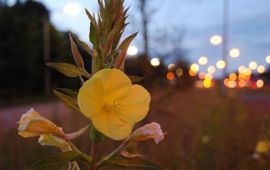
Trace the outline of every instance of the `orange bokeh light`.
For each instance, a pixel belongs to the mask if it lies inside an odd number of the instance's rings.
[[[172,80],[176,77],[175,76],[173,72],[168,72],[166,77],[167,77],[168,80]]]

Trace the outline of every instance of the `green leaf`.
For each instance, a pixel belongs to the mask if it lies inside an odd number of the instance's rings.
[[[73,151],[67,151],[69,152],[64,152],[56,154],[40,160],[31,165],[30,166],[28,169],[34,170],[57,169],[57,168],[60,169],[66,166],[68,162],[75,161],[83,161],[89,163],[91,163],[91,157],[90,157],[87,155],[82,153],[78,153]]]
[[[143,80],[145,77],[135,76],[129,76],[129,77],[132,82],[133,83],[137,83]]]
[[[46,65],[55,69],[60,72],[69,77],[74,77],[83,76],[84,74],[84,72],[78,67],[72,64],[64,63],[47,63]]]
[[[84,62],[80,53],[78,49],[77,45],[74,40],[71,34],[69,32],[69,38],[71,46],[72,54],[76,63],[79,67],[84,68]]]
[[[133,170],[164,170],[166,169],[157,164],[145,159],[137,157],[138,158],[128,158],[118,155],[117,155],[104,162],[101,166],[101,167],[106,166],[116,166],[120,167],[124,169]]]
[[[78,106],[76,98],[74,98],[63,93],[57,90],[53,90],[54,95],[60,99],[64,104],[65,106],[69,108],[77,111],[80,112],[80,110]]]

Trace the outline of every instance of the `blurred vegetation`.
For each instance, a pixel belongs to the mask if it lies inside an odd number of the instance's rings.
[[[171,170],[269,170],[269,158],[252,159],[257,141],[269,136],[270,122],[269,105],[265,106],[261,101],[251,101],[239,97],[243,91],[238,91],[234,90],[230,91],[228,96],[221,96],[217,89],[194,89],[176,90],[171,86],[165,85],[162,87],[152,90],[152,98],[151,109],[148,117],[151,117],[151,121],[159,121],[164,131],[168,133],[164,141],[157,145],[153,145],[153,141],[144,142],[138,145],[138,152],[143,153],[165,166]],[[13,170],[21,169],[41,158],[57,152],[57,150],[46,147],[39,146],[36,139],[23,139],[16,134],[17,131],[15,127],[6,129],[4,124],[0,124],[0,156],[5,159],[0,159],[0,167],[4,169]],[[50,104],[55,112],[45,116],[63,128],[67,132],[78,129],[88,122],[81,114]],[[86,132],[84,135],[75,140],[76,145],[84,152],[90,151],[90,144],[87,140],[88,136]],[[119,142],[113,142],[107,139],[101,145],[107,146],[100,148],[100,156],[110,151]],[[61,113],[57,112],[61,109]]]
[[[33,1],[27,1],[25,2],[17,2],[14,6],[10,7],[5,5],[0,6],[0,63],[0,103],[9,103],[11,99],[22,96],[34,96],[41,95],[44,90],[44,72],[45,66],[44,57],[43,29],[45,20],[49,21],[49,12],[43,4]],[[49,34],[50,38],[50,52],[51,60],[56,61],[72,60],[67,33],[59,31],[51,24],[49,26],[50,30]],[[74,85],[77,82],[74,82],[61,76],[61,81],[59,78],[60,74],[53,72],[53,82],[58,85],[64,86],[68,84]]]

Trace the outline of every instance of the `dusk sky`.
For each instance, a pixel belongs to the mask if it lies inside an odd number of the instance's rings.
[[[151,38],[157,34],[156,30],[169,30],[173,28],[176,31],[184,31],[184,37],[183,42],[178,44],[188,51],[186,58],[192,63],[197,61],[199,57],[203,55],[208,57],[209,61],[208,65],[215,65],[216,61],[221,59],[221,46],[214,46],[209,43],[209,38],[213,35],[217,34],[222,35],[222,16],[223,0],[151,0],[151,9],[156,10],[151,20]],[[240,58],[230,59],[229,66],[230,70],[235,70],[238,66],[243,65],[247,66],[250,61],[254,60],[266,66],[265,57],[270,54],[270,0],[230,0],[229,43],[229,48],[239,48],[241,52]],[[70,30],[76,33],[83,41],[88,41],[89,23],[88,19],[84,13],[83,8],[86,8],[93,12],[97,10],[97,4],[96,0],[38,0],[46,5],[51,10],[51,21],[61,30]],[[131,25],[128,32],[134,31],[138,31],[140,28],[138,17],[136,0],[127,0],[126,5],[131,7],[130,12],[130,16]],[[64,13],[64,8],[67,3],[79,3],[80,7],[77,15],[71,16]],[[139,36],[133,44],[140,47],[142,43]]]

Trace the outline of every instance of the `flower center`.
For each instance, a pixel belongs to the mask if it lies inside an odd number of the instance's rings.
[[[113,101],[109,103],[105,103],[102,107],[103,111],[109,113],[113,113],[121,111],[120,110],[120,104],[118,102],[114,101]]]

